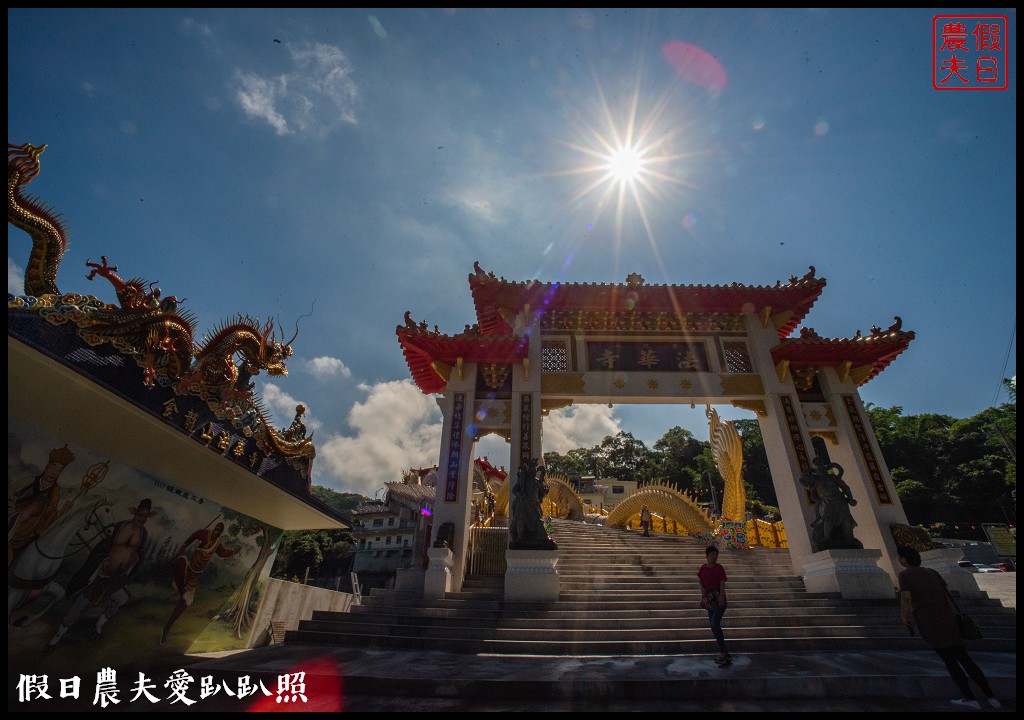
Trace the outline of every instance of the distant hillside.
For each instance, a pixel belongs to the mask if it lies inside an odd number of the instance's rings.
[[[373,499],[354,493],[341,493],[323,486],[313,485],[311,489],[312,495],[325,504],[349,517],[353,508],[363,503],[369,502]]]

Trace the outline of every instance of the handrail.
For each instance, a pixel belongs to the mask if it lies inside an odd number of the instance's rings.
[[[467,575],[504,575],[507,567],[506,555],[509,539],[508,527],[491,527],[475,526],[470,528],[467,569]]]

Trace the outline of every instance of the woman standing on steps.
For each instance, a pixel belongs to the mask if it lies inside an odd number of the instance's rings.
[[[711,629],[719,649],[719,655],[714,662],[721,666],[729,665],[733,660],[727,651],[723,630],[720,623],[727,608],[727,597],[725,585],[727,577],[724,567],[717,562],[719,551],[715,546],[708,546],[705,551],[707,562],[701,566],[697,574],[702,592],[701,606],[707,610]]]

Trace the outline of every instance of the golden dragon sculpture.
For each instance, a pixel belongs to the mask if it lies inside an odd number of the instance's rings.
[[[746,523],[746,495],[742,472],[743,459],[741,438],[732,421],[721,421],[716,411],[708,405],[706,411],[709,423],[711,450],[720,473],[724,480],[724,488],[722,504],[722,521]]]
[[[8,213],[9,223],[25,231],[34,240],[25,276],[25,294],[34,297],[57,294],[56,275],[60,260],[68,246],[68,233],[60,216],[36,197],[24,193],[23,188],[34,180],[40,169],[39,156],[47,146],[26,144],[18,146],[8,143]]]
[[[102,256],[99,264],[87,260],[86,265],[92,268],[86,279],[92,280],[97,276],[107,279],[113,286],[120,305],[107,305],[92,308],[90,312],[74,318],[84,341],[91,345],[110,343],[123,353],[132,355],[144,370],[143,382],[148,387],[153,387],[159,377],[165,384],[190,368],[193,352],[193,317],[178,310],[180,301],[175,295],[162,299],[160,289],[138,277],[125,281],[116,274],[118,268],[109,264],[106,256]]]
[[[9,311],[36,312],[53,325],[74,323],[83,342],[93,346],[110,344],[123,354],[132,355],[143,371],[143,383],[148,387],[171,385],[177,395],[198,394],[220,418],[230,417],[237,425],[244,424],[266,450],[290,457],[313,457],[315,453],[310,437],[295,432],[296,422],[286,431],[274,429],[252,391],[251,377],[264,370],[271,376],[286,376],[292,341],[277,341],[272,321],[263,324],[241,313],[234,321],[222,324],[198,343],[194,339],[194,319],[178,307],[182,301],[175,296],[163,297],[158,287],[139,278],[126,280],[117,275],[118,268],[103,255],[99,264],[87,260],[88,281],[101,276],[112,284],[119,304],[107,304],[95,297],[74,293],[62,294],[56,283],[57,270],[67,247],[68,233],[59,214],[39,199],[24,192],[24,187],[36,178],[40,170],[39,157],[47,146],[8,144],[8,223],[27,232],[33,243],[25,278],[25,297],[9,297]]]

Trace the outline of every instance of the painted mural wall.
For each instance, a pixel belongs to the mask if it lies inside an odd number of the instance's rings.
[[[250,634],[266,630],[251,626],[283,532],[175,485],[10,418],[8,425],[8,659],[11,672],[79,673],[196,653],[245,648]]]

